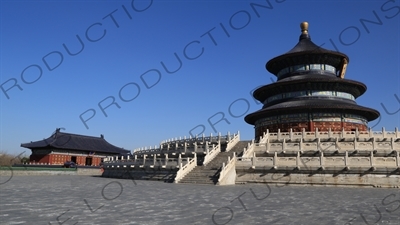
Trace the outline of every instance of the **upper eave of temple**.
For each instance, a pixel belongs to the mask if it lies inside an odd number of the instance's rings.
[[[308,33],[308,23],[304,22],[301,25],[302,33],[296,46],[286,53],[282,55],[276,57],[268,61],[266,65],[266,69],[272,74],[277,75],[281,70],[292,66],[308,64],[327,64],[335,67],[337,71],[342,71],[343,67],[348,64],[349,60],[348,56],[342,53],[325,49],[313,43],[309,34]]]

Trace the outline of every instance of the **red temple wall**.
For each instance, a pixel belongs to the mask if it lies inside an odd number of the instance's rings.
[[[32,154],[30,157],[30,163],[40,163],[52,165],[63,165],[67,161],[72,161],[72,156],[74,155],[56,154],[49,154],[45,155],[41,154]],[[79,165],[86,165],[86,158],[92,158],[92,162],[91,165],[95,166],[99,166],[102,158],[98,156],[92,155],[94,156],[76,156],[76,163]]]

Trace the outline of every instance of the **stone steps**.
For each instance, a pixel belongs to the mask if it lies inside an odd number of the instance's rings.
[[[221,152],[210,162],[205,166],[198,166],[182,179],[179,183],[185,183],[208,184],[216,184],[218,181],[220,171],[223,163],[227,163],[228,157],[233,157],[233,153],[234,151],[237,155],[242,153],[244,149],[250,141],[239,141],[229,152],[225,152],[225,149]]]

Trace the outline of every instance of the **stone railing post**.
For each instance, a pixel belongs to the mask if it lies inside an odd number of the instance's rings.
[[[374,160],[373,151],[371,151],[370,154],[370,167],[373,168],[374,168]]]
[[[391,149],[392,151],[395,150],[394,147],[394,139],[395,138],[391,137]]]
[[[373,136],[372,141],[373,150],[376,150],[376,145],[375,136],[374,138]]]
[[[252,169],[255,169],[256,165],[256,159],[257,161],[256,157],[256,153],[254,152],[253,152],[252,163]]]
[[[325,164],[324,159],[324,155],[323,151],[321,151],[320,156],[320,167],[323,171],[324,170],[324,166]]]
[[[277,166],[277,153],[275,150],[273,160],[273,168],[275,169],[279,168]]]
[[[144,154],[143,157],[143,166],[145,166],[146,160],[146,156],[148,155]]]
[[[299,150],[302,151],[303,149],[303,138],[301,138],[300,141],[299,146]]]
[[[345,169],[348,170],[350,169],[348,163],[348,152],[346,149],[344,162],[345,164]]]
[[[296,161],[296,169],[299,170],[300,168],[299,164],[300,166],[300,152],[297,152]]]
[[[354,144],[353,142],[354,148],[354,150],[357,150],[358,148],[357,144],[358,146],[358,144],[356,136],[354,139]]]
[[[337,151],[341,149],[339,149],[339,144],[338,137],[336,137],[335,142],[335,148]]]
[[[282,151],[285,151],[286,147],[286,140],[284,137],[282,144]]]

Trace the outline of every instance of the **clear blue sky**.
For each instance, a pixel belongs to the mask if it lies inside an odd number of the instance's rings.
[[[252,98],[249,92],[258,86],[271,83],[275,78],[265,70],[265,63],[272,58],[288,51],[297,43],[300,32],[299,24],[303,21],[309,21],[309,32],[314,43],[328,49],[341,51],[351,58],[345,78],[361,81],[367,85],[368,91],[357,100],[358,104],[380,110],[381,118],[369,124],[375,130],[394,130],[400,123],[400,1],[244,1],[45,1],[5,1],[1,0],[0,50],[0,102],[0,151],[16,154],[30,150],[19,147],[21,143],[40,140],[49,137],[57,127],[65,128],[65,132],[96,136],[104,135],[106,140],[115,145],[130,150],[141,147],[159,144],[161,140],[198,133],[204,131],[205,135],[240,131],[244,140],[253,138],[254,128],[244,122],[244,116],[261,108]]]

